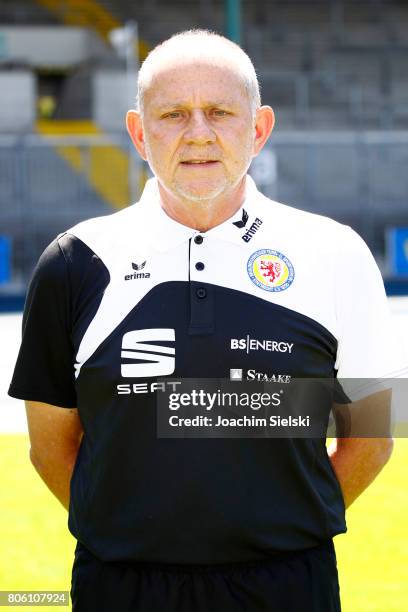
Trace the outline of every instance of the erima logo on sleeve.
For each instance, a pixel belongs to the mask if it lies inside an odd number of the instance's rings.
[[[175,369],[175,348],[158,344],[154,344],[148,343],[148,341],[159,342],[175,342],[175,330],[168,328],[160,328],[156,329],[150,329],[136,330],[128,332],[123,335],[121,356],[122,360],[128,360],[121,363],[121,375],[124,377],[143,377],[164,376],[172,374]]]

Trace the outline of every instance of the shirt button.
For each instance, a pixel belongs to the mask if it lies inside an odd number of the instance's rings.
[[[201,287],[196,290],[196,294],[199,299],[202,299],[206,297],[207,293],[206,289],[202,287]]]
[[[204,263],[200,262],[198,262],[195,264],[195,268],[199,271],[200,271],[204,270],[205,266]]]
[[[199,235],[198,235],[194,238],[194,242],[197,244],[202,244],[203,240],[203,236]]]

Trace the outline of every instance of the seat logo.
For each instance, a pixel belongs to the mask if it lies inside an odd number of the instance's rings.
[[[164,376],[172,374],[175,370],[175,347],[162,345],[161,343],[175,343],[175,330],[168,328],[153,328],[149,329],[136,330],[125,333],[122,340],[121,362],[121,375],[124,377],[135,377],[139,378],[143,377]]]

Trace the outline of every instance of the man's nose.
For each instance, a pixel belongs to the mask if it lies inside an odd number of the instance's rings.
[[[216,141],[216,136],[204,111],[195,108],[191,113],[187,128],[184,134],[184,140],[189,143],[202,144],[212,143]]]

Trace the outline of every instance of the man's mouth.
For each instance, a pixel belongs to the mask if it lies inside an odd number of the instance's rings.
[[[199,165],[204,167],[207,166],[207,167],[215,164],[218,163],[218,160],[185,160],[187,161],[182,161],[181,164],[186,166]]]

